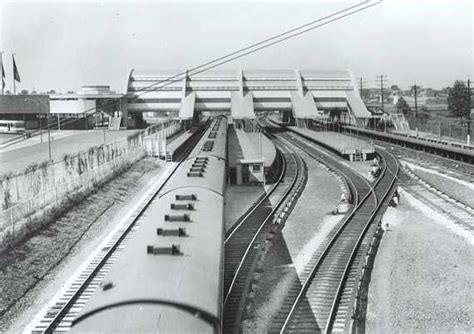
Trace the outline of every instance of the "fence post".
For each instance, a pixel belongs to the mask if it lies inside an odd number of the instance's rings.
[[[29,222],[31,223],[32,210],[31,209],[31,199],[29,199],[27,203],[27,208],[28,212]]]
[[[10,210],[11,225],[12,235],[13,240],[15,236],[15,227],[14,218],[13,207],[11,207]]]

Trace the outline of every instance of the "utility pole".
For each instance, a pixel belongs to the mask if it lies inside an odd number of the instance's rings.
[[[470,79],[467,80],[468,97],[468,101],[467,108],[468,108],[467,113],[467,142],[469,146],[470,144],[471,126],[471,96]]]
[[[415,84],[415,85],[412,86],[413,92],[414,90],[415,106],[415,121],[417,118],[417,102],[418,88],[421,88]]]
[[[384,110],[384,97],[383,93],[384,87],[384,79],[387,79],[387,76],[382,74],[382,75],[376,77],[380,79],[381,98],[381,105],[382,113]]]
[[[359,90],[360,96],[362,99],[363,91],[364,84],[366,84],[366,82],[365,78],[361,77],[359,79]]]

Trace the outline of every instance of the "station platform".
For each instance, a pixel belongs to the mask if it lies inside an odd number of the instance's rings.
[[[405,147],[430,153],[466,162],[474,163],[474,146],[463,143],[440,139],[436,139],[418,136],[413,136],[405,134],[386,133],[384,132],[350,126],[344,126],[344,131],[350,131],[355,134],[364,136],[370,138],[385,141]]]
[[[265,167],[270,167],[276,156],[276,149],[272,142],[263,133],[247,132],[237,129],[234,131],[229,131],[229,166],[235,166],[238,161],[247,160],[262,160]]]
[[[425,141],[435,142],[446,143],[455,147],[465,147],[463,148],[474,150],[474,146],[471,142],[469,145],[466,141],[462,141],[458,139],[450,137],[445,136],[441,137],[435,134],[431,133],[413,130],[408,131],[410,132],[390,131],[391,134],[395,134],[401,136],[413,138]]]
[[[276,149],[273,143],[263,133],[255,132],[247,132],[243,130],[231,128],[228,133],[228,157],[229,175],[231,184],[264,183],[264,176],[272,167],[276,158]]]
[[[288,129],[322,145],[337,153],[350,161],[364,161],[373,157],[375,150],[373,144],[365,140],[359,139],[352,136],[349,136],[342,133],[326,131],[316,131],[305,128],[299,128],[291,125]]]
[[[176,136],[171,140],[167,140],[166,151],[169,152],[173,152],[175,151],[192,136],[193,132],[189,130]]]

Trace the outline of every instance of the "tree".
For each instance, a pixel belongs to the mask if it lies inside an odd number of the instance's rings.
[[[394,91],[398,91],[401,89],[396,85],[391,85],[390,90]]]
[[[453,87],[449,88],[447,100],[448,104],[448,108],[454,117],[460,117],[464,118],[467,114],[468,98],[469,93],[466,85],[461,81],[456,80]]]
[[[20,94],[23,95],[28,95],[28,90],[24,89],[22,90],[21,90]]]
[[[407,116],[410,112],[410,108],[408,104],[404,98],[400,96],[396,104],[396,108],[398,113],[403,113],[403,115]]]
[[[56,91],[53,89],[49,91],[48,90],[47,94],[56,94]]]

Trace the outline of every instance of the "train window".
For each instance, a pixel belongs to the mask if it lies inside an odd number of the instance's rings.
[[[147,246],[147,254],[160,255],[182,255],[179,245],[174,244],[170,246],[172,247],[157,247],[150,245]]]
[[[178,200],[194,201],[197,200],[197,196],[193,194],[188,194],[190,195],[175,195],[175,199]]]
[[[188,172],[187,175],[189,177],[202,177],[203,175],[203,173],[201,172]]]
[[[189,222],[190,220],[190,218],[188,214],[182,214],[180,215],[165,215],[164,218],[165,221],[174,222]]]
[[[179,227],[181,228],[173,229],[169,229],[157,228],[157,235],[164,236],[174,236],[183,237],[187,236],[186,230],[187,229]]]
[[[194,205],[192,203],[182,204],[177,204],[173,203],[169,205],[172,210],[194,210]]]

